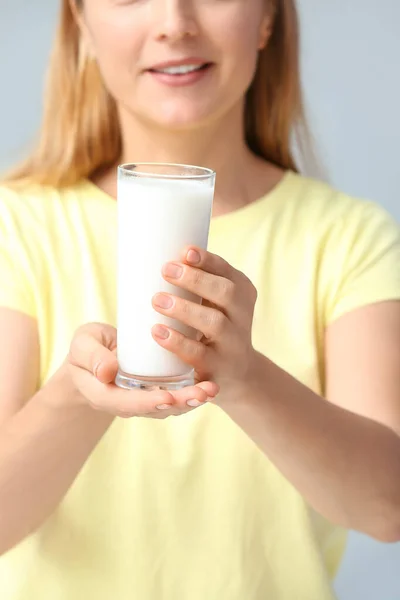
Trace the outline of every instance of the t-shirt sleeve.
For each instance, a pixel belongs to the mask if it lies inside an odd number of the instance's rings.
[[[378,302],[400,298],[400,226],[383,208],[371,202],[358,202],[337,223],[324,260],[325,320],[326,324],[355,309]]]
[[[0,307],[16,310],[36,318],[36,311],[32,283],[32,269],[29,257],[29,252],[24,243],[25,232],[16,208],[12,206],[12,201],[4,191],[0,189]]]

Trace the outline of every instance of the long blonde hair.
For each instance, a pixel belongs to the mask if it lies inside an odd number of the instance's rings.
[[[37,145],[28,159],[8,176],[8,181],[28,180],[58,187],[72,185],[78,181],[115,164],[121,155],[122,145],[116,104],[104,85],[96,62],[88,57],[84,52],[79,28],[69,0],[62,0],[61,16],[48,72],[43,121]],[[299,29],[295,0],[274,0],[274,22],[272,34],[265,49],[261,50],[255,77],[247,94],[245,106],[245,125],[246,141],[253,152],[270,162],[284,169],[298,170],[292,151],[293,134],[299,133],[298,139],[303,139],[306,126],[303,107],[299,61]],[[83,0],[75,0],[79,6]]]

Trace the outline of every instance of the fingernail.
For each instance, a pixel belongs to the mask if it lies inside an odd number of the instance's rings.
[[[187,254],[187,261],[191,263],[192,264],[196,264],[200,263],[201,259],[200,253],[196,251],[191,249]]]
[[[156,325],[153,329],[153,334],[157,337],[165,340],[169,338],[170,336],[170,331],[165,327],[161,325]]]
[[[174,279],[178,279],[182,276],[183,270],[183,269],[180,265],[173,263],[169,263],[164,266],[163,271],[164,275],[165,275],[170,278]]]
[[[164,309],[168,309],[172,307],[173,303],[173,301],[171,297],[167,295],[163,294],[157,294],[154,298],[154,305],[160,308]]]
[[[173,407],[171,405],[163,404],[164,405],[160,405],[156,407],[158,409],[156,410],[164,411],[162,410],[167,410]]]
[[[189,407],[196,408],[204,404],[197,400],[190,400],[186,402]]]

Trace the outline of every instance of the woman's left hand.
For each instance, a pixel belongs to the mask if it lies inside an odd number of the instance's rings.
[[[202,335],[200,340],[189,339],[177,331],[162,325],[156,325],[151,332],[159,345],[172,352],[185,362],[195,368],[198,381],[211,380],[220,386],[222,398],[243,392],[249,384],[256,353],[252,346],[251,335],[254,310],[257,294],[255,287],[243,273],[235,269],[220,257],[195,247],[189,247],[184,252],[182,262],[168,263],[163,267],[163,276],[166,281],[193,293],[204,299],[202,305],[167,294],[157,294],[153,300],[153,307],[157,312],[177,320],[199,331]]]

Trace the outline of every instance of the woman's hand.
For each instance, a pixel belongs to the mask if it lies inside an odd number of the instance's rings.
[[[209,381],[203,381],[197,385],[172,392],[160,390],[153,391],[125,390],[118,388],[114,383],[118,368],[116,353],[117,341],[117,334],[116,329],[110,326],[101,324],[88,324],[78,329],[72,342],[67,362],[67,367],[81,399],[93,409],[107,413],[113,416],[128,418],[136,416],[156,418],[165,418],[172,415],[180,415],[188,412],[214,398],[218,391],[218,385]]]
[[[175,319],[198,330],[202,335],[201,339],[191,340],[180,333],[163,325],[156,325],[152,331],[154,339],[163,347],[194,367],[200,381],[213,380],[220,386],[222,395],[219,399],[244,391],[248,386],[252,373],[256,353],[252,346],[251,335],[254,308],[257,296],[256,289],[246,276],[232,267],[220,257],[195,247],[190,247],[185,250],[182,262],[176,263],[168,263],[163,270],[163,276],[169,283],[194,293],[204,299],[202,306],[165,293],[156,295],[153,300],[153,306],[159,313]]]

